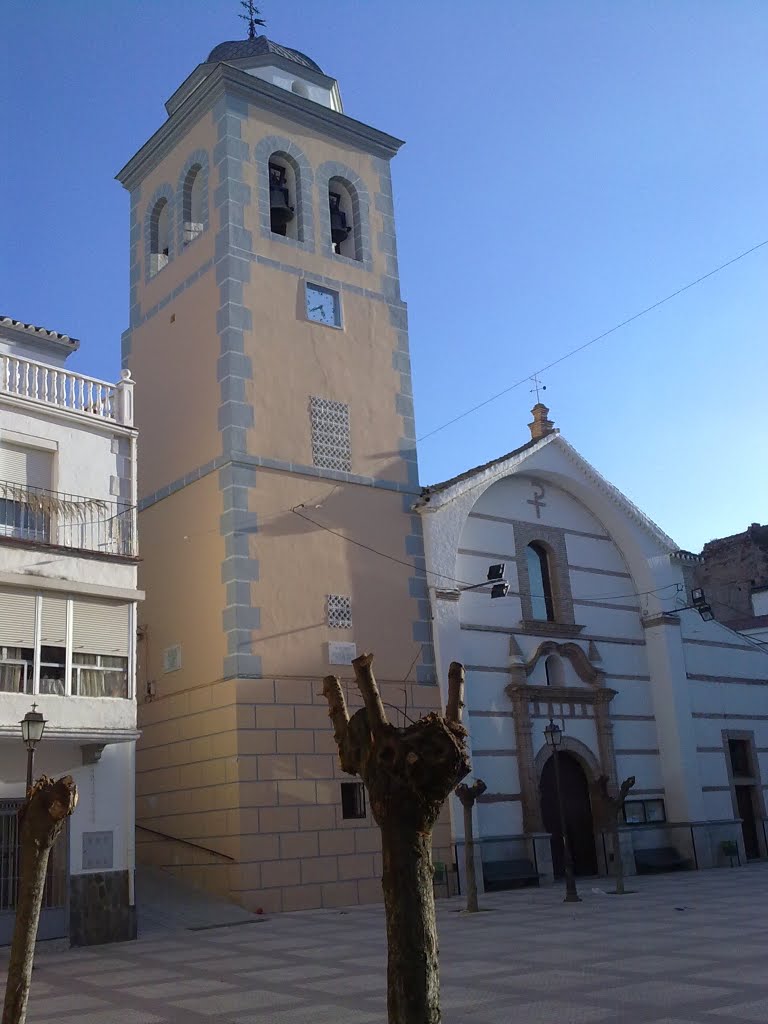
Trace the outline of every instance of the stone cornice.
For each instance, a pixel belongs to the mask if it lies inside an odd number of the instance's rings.
[[[229,65],[219,64],[212,71],[115,176],[131,192],[178,142],[189,129],[225,94],[233,95],[252,103],[261,109],[340,141],[372,155],[390,160],[404,143],[396,138],[335,111],[257,78]]]
[[[586,704],[593,705],[610,703],[618,692],[608,687],[602,687],[583,689],[571,686],[560,686],[534,685],[522,683],[517,684],[511,683],[504,689],[512,701],[516,698],[528,702],[570,704]]]
[[[679,551],[678,545],[655,523],[618,489],[603,476],[571,445],[561,437],[561,448],[570,461],[579,468],[590,481],[595,486],[631,519],[666,549],[667,554],[672,555]]]
[[[549,635],[557,637],[573,637],[577,636],[584,630],[585,626],[571,623],[563,623],[541,620],[532,620],[522,619],[520,632],[529,635]]]
[[[308,67],[299,65],[278,54],[272,53],[256,57],[248,57],[231,59],[224,62],[208,63],[200,63],[164,104],[169,116],[174,113],[186,99],[212,71],[220,63],[225,63],[238,69],[245,70],[256,67],[277,67],[293,75],[331,90],[336,83],[335,79]]]

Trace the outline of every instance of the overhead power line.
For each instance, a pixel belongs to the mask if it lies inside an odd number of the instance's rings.
[[[542,374],[649,313],[758,250],[768,245],[767,238],[688,283],[598,335],[565,353],[561,356],[535,371],[534,374],[528,374],[514,383],[417,438],[418,444],[488,405],[529,381],[534,377]]]

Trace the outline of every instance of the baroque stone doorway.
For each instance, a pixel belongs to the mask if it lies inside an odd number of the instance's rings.
[[[596,875],[598,870],[594,836],[594,826],[587,777],[577,758],[562,750],[559,754],[560,778],[566,831],[574,863],[575,875]],[[550,833],[554,877],[562,877],[564,873],[563,843],[557,798],[553,754],[546,762],[541,772],[540,793],[544,830]]]

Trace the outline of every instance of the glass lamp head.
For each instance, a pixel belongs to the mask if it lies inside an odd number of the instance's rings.
[[[553,749],[557,749],[560,745],[562,740],[562,732],[559,726],[551,719],[549,723],[544,730],[545,739],[548,746]]]
[[[20,724],[21,726],[22,737],[27,749],[34,749],[37,744],[42,738],[45,729],[46,721],[41,713],[36,710],[37,705],[33,704],[31,711],[27,712]]]

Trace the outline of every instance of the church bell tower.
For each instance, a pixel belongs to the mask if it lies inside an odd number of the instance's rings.
[[[438,705],[419,517],[410,514],[418,488],[405,304],[400,295],[390,165],[402,142],[344,114],[338,84],[306,55],[261,36],[218,45],[166,102],[167,120],[117,175],[130,194],[130,325],[123,338],[123,361],[136,378],[136,417],[140,432],[140,503],[141,585],[148,595],[141,613],[137,833],[139,855],[254,909],[281,910],[368,902],[381,898],[378,836],[359,781],[340,772],[319,680],[329,671],[351,679],[350,658],[371,649],[386,701],[413,716]],[[435,832],[436,859],[447,860],[448,832]]]

